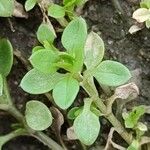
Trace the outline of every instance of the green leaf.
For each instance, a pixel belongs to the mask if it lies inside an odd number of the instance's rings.
[[[146,26],[149,30],[150,26],[150,19],[148,20],[146,20],[145,23]]]
[[[26,121],[29,127],[30,127],[35,130],[40,131],[47,129],[52,123],[52,115],[49,109],[46,105],[41,102],[33,100],[31,101],[30,101],[26,104],[26,108],[25,115]]]
[[[77,117],[75,120],[73,125],[74,131],[79,140],[86,145],[92,145],[94,143],[97,138],[99,134],[100,128],[99,118],[92,112],[91,113],[90,108],[91,102],[90,102],[87,100],[86,99],[82,113],[78,116]]]
[[[130,71],[122,64],[118,62],[109,60],[107,60],[102,62],[101,62],[95,70],[94,76],[98,81],[101,84],[109,86],[118,86],[123,84],[127,82],[131,77]]]
[[[6,39],[0,39],[0,74],[3,76],[7,76],[9,74],[13,64],[13,49],[11,43]]]
[[[3,92],[3,78],[1,74],[0,75],[0,96],[2,96]]]
[[[74,5],[76,1],[77,0],[63,0],[63,5],[64,3],[65,7],[69,7]]]
[[[83,6],[88,0],[76,0],[76,5],[79,6]]]
[[[65,16],[65,8],[56,4],[53,4],[49,6],[48,9],[48,15],[54,18],[61,18]]]
[[[35,68],[40,71],[44,73],[52,73],[56,72],[57,68],[52,64],[56,63],[59,59],[59,58],[57,54],[51,50],[38,50],[37,52],[32,54],[30,58],[30,61],[34,68]]]
[[[37,4],[38,0],[26,0],[25,5],[25,10],[28,11],[29,11],[34,8],[35,5]]]
[[[142,106],[137,106],[139,107],[135,107],[130,113],[123,113],[122,115],[125,122],[126,129],[127,128],[133,128],[137,125],[138,121],[140,118],[145,112],[145,108]]]
[[[87,35],[87,29],[85,20],[80,17],[77,18],[70,22],[66,28],[65,29],[63,33],[62,38],[61,40],[63,45],[66,49],[68,53],[75,57],[76,63],[75,61],[74,68],[74,72],[78,72],[81,71],[83,65],[84,53],[84,46],[86,41]]]
[[[14,0],[0,0],[0,16],[3,17],[9,17],[13,15],[14,7]]]
[[[78,107],[72,107],[74,108],[70,109],[67,115],[67,118],[71,120],[75,119],[77,116],[74,114],[79,110],[81,109]]]
[[[51,91],[54,87],[64,76],[64,75],[57,73],[57,72],[53,74],[45,74],[35,69],[33,69],[29,71],[23,78],[21,82],[21,88],[25,91],[32,94],[40,94],[45,93]]]
[[[61,108],[64,109],[66,109],[71,106],[71,105],[74,101],[76,97],[79,90],[79,85],[78,81],[73,78],[69,75],[67,75],[67,76],[62,79],[62,80],[57,83],[53,90],[53,95],[55,103]]]
[[[139,140],[133,140],[133,141],[129,147],[128,146],[127,150],[138,150],[140,145],[138,141]]]
[[[48,41],[49,43],[53,43],[55,38],[56,38],[56,36],[55,32],[53,28],[53,26],[51,26],[48,24],[42,23],[39,27],[37,33],[37,37],[40,43],[44,44],[44,41]]]
[[[62,43],[63,45],[69,53],[73,54],[78,52],[82,53],[86,40],[87,34],[87,30],[86,23],[84,19],[80,17],[79,17],[75,19],[68,24],[68,25],[65,29],[62,36]]]
[[[142,0],[140,4],[141,9],[142,8],[146,8],[149,9],[150,7],[150,0]]]
[[[85,46],[84,51],[85,55],[85,59],[84,62],[87,68],[87,69],[96,67],[102,60],[104,56],[104,51],[105,49],[103,40],[101,39],[99,35],[93,32],[91,32],[88,36]]]

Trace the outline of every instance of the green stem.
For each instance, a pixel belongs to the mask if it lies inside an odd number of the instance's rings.
[[[88,80],[84,81],[83,81],[81,85],[89,95],[89,96],[94,98],[95,100],[95,102],[97,106],[101,112],[101,113],[105,115],[105,116],[110,122],[114,127],[115,129],[128,144],[130,144],[132,141],[132,135],[128,133],[122,125],[114,115],[111,111],[110,113],[108,112],[107,111],[107,106],[103,103],[102,98],[101,100],[98,96],[98,93],[92,93],[96,90],[93,90],[92,86],[86,81]]]

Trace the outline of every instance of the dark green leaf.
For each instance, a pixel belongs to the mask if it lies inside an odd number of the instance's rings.
[[[53,4],[49,6],[48,11],[48,15],[54,18],[61,18],[65,16],[65,8],[56,4]]]
[[[48,24],[42,23],[39,27],[37,33],[37,37],[40,43],[44,44],[44,41],[48,41],[49,43],[53,43],[53,42],[56,37],[55,32],[53,28],[53,27]]]
[[[138,121],[140,118],[145,112],[145,108],[142,106],[137,106],[139,107],[135,107],[130,113],[124,113],[122,114],[123,116],[123,120],[124,118],[126,128],[133,128],[137,125]]]
[[[55,103],[61,108],[64,109],[66,109],[71,106],[71,105],[74,101],[76,97],[79,90],[79,85],[78,81],[73,78],[69,75],[67,75],[67,76],[62,79],[62,80],[57,83],[53,90],[53,95]]]
[[[0,74],[3,76],[7,76],[9,74],[12,67],[13,61],[13,49],[11,43],[6,39],[0,39]]]
[[[35,130],[41,131],[47,129],[52,123],[52,116],[50,111],[46,105],[41,102],[33,100],[31,101],[30,101],[26,104],[26,108],[25,115],[26,121],[29,127],[30,127]]]
[[[92,145],[95,141],[98,136],[100,130],[100,126],[99,119],[94,113],[90,111],[91,102],[90,102],[87,100],[86,99],[82,113],[78,116],[77,117],[74,122],[73,126],[75,133],[80,141],[86,145]]]
[[[84,62],[87,68],[87,69],[96,67],[102,60],[104,56],[104,52],[105,48],[104,47],[104,43],[102,39],[101,39],[99,35],[93,32],[91,32],[88,36],[85,46],[84,51],[85,55],[85,59]]]
[[[45,74],[35,69],[33,69],[27,73],[23,78],[21,82],[21,86],[23,90],[29,93],[34,94],[40,94],[48,92],[52,90],[57,83],[61,80],[64,75],[58,73],[50,74]]]
[[[25,5],[26,12],[27,11],[29,11],[34,8],[35,5],[37,4],[38,0],[26,0]]]
[[[0,16],[3,17],[9,17],[13,15],[14,7],[14,0],[0,0]]]
[[[51,50],[38,50],[37,52],[32,54],[30,58],[30,61],[34,68],[35,68],[40,71],[44,73],[52,73],[56,72],[57,68],[52,64],[56,63],[59,59],[59,58],[57,54]]]
[[[98,66],[95,70],[94,76],[98,81],[101,84],[109,86],[118,86],[123,84],[127,82],[131,77],[130,71],[122,64],[118,62],[109,60],[105,60],[107,61],[104,61],[98,65]]]

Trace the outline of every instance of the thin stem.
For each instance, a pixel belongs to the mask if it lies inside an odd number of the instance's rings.
[[[128,133],[122,125],[114,115],[112,112],[108,113],[107,112],[107,106],[103,103],[102,99],[100,99],[97,95],[99,94],[93,93],[93,91],[91,85],[87,82],[86,81],[88,80],[84,81],[82,84],[82,87],[86,90],[90,97],[94,97],[95,101],[96,104],[99,109],[105,116],[110,122],[114,127],[116,131],[120,134],[125,141],[129,144],[132,142],[132,135]]]

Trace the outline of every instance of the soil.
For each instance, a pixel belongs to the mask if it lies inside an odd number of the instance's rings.
[[[133,11],[138,8],[139,0],[120,0],[120,4],[125,12],[125,16],[121,17],[119,15],[111,1],[103,0],[89,0],[84,9],[82,15],[87,21],[90,32],[92,30],[100,34],[105,43],[106,51],[106,55],[105,59],[112,59],[121,62],[127,66],[133,73],[134,78],[133,79],[139,87],[140,91],[140,94],[138,98],[127,107],[130,107],[141,104],[150,105],[150,91],[149,93],[150,85],[150,31],[145,28],[133,35],[129,34],[128,30],[134,22],[131,18]],[[36,31],[42,20],[40,11],[36,6],[29,14],[29,19],[9,18],[9,20],[4,18],[0,18],[0,37],[7,37],[11,41],[14,48],[20,51],[27,59],[31,53],[32,47],[38,44],[36,37]],[[26,72],[26,69],[19,59],[16,56],[14,60],[14,65],[10,75],[8,79],[10,87],[10,91],[13,98],[14,102],[20,111],[24,112],[24,108],[25,104],[28,100],[35,99],[39,99],[43,96],[37,95],[30,95],[24,92],[19,86],[20,81]],[[35,139],[28,137],[20,137],[9,142],[4,146],[3,150],[44,150],[49,149],[43,145]],[[10,117],[7,113],[0,111],[0,134],[4,134],[8,133],[11,129],[10,124],[16,122],[15,118]],[[96,143],[96,146],[92,148],[93,150],[100,149],[100,147],[104,142],[103,138],[107,136],[109,131],[109,125],[103,129],[103,135],[99,137]],[[78,149],[75,142],[67,144],[71,145],[69,149]],[[150,124],[150,117],[145,115],[145,121]],[[12,32],[10,25],[10,21],[15,31],[16,32]],[[98,146],[98,148],[95,147]]]

